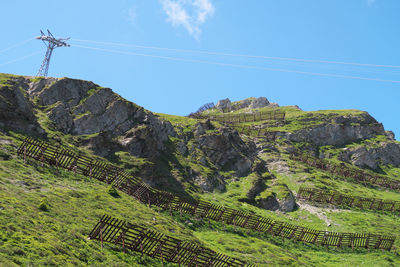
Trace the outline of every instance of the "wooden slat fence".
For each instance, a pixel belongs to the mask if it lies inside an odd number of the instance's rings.
[[[60,167],[113,184],[122,191],[134,197],[143,203],[150,205],[155,205],[167,210],[171,210],[217,221],[236,226],[261,232],[269,233],[273,235],[294,240],[323,246],[346,247],[356,248],[357,247],[390,250],[395,240],[395,236],[386,236],[375,234],[353,233],[342,233],[322,231],[312,229],[266,218],[246,212],[227,208],[204,201],[190,200],[184,199],[170,193],[158,190],[147,185],[140,179],[135,177],[129,176],[123,169],[117,168],[109,164],[91,159],[87,157],[78,155],[60,147],[53,147],[43,142],[27,137],[18,150],[19,155],[24,155],[24,159],[30,157],[46,163]]]
[[[240,133],[243,134],[250,136],[253,136],[263,138],[269,141],[275,141],[277,138],[277,133],[276,131],[272,131],[268,128],[257,128],[250,126],[246,125],[238,126],[233,125],[235,126],[232,127]]]
[[[307,154],[303,153],[293,153],[290,155],[290,159],[297,161],[303,162],[310,166],[344,177],[353,179],[364,184],[368,184],[374,186],[391,189],[396,191],[400,190],[400,181],[387,178],[387,177],[377,175],[373,175],[358,169],[354,169],[347,166],[343,164],[343,165],[336,164],[324,159],[317,158]]]
[[[249,122],[268,121],[272,120],[281,121],[285,121],[285,112],[275,111],[267,111],[265,112],[243,113],[231,114],[211,115],[197,114],[192,118],[203,119],[209,119],[213,121],[217,121],[224,124],[235,124]]]
[[[354,196],[342,194],[336,191],[332,191],[313,188],[301,187],[297,194],[297,198],[316,203],[326,203],[347,208],[351,208],[355,207],[361,209],[366,210],[385,211],[397,213],[400,213],[400,201],[387,200],[374,198],[367,198],[358,196]]]
[[[156,258],[181,265],[194,267],[201,266],[207,267],[210,266],[220,267],[227,266],[244,266],[255,267],[255,265],[247,265],[244,261],[221,254],[195,243],[183,241],[134,224],[130,223],[105,215],[104,214],[89,234],[89,239],[100,240],[103,247],[103,242],[108,242],[122,246],[124,251],[127,249]]]

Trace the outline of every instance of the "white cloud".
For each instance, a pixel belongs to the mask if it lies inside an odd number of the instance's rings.
[[[188,32],[191,35],[197,40],[201,32],[201,25],[206,22],[207,19],[213,15],[215,9],[212,3],[208,0],[160,0],[162,4],[163,9],[168,16],[167,21],[171,22],[174,27],[183,26]]]
[[[135,24],[137,16],[137,14],[136,7],[130,7],[126,12],[127,17],[128,21],[132,23],[133,24]]]
[[[377,0],[367,0],[367,2],[368,6],[372,6],[375,2]]]

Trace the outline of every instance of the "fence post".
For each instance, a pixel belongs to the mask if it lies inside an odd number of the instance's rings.
[[[142,239],[140,239],[141,250],[142,256],[141,254],[142,258],[144,254],[143,250],[143,246]]]
[[[100,233],[101,245],[101,249],[103,249],[103,233],[102,224],[100,227]]]
[[[125,242],[124,236],[124,232],[122,232],[122,236],[123,248],[123,253],[125,253],[125,243],[124,240]]]

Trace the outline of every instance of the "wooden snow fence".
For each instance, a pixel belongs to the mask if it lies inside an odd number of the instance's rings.
[[[100,240],[103,248],[103,242],[107,242],[122,246],[124,253],[127,249],[143,254],[166,261],[176,263],[180,265],[197,267],[204,266],[204,267],[211,266],[219,267],[228,266],[247,266],[252,267],[256,265],[248,265],[243,261],[213,251],[198,244],[184,241],[165,235],[141,226],[130,223],[105,215],[104,214],[89,234],[89,239]]]
[[[290,155],[290,159],[302,162],[308,165],[331,173],[340,176],[352,179],[363,184],[368,185],[399,191],[400,189],[400,180],[395,180],[382,176],[368,173],[359,169],[351,168],[343,164],[339,164],[331,162],[327,160],[314,157],[310,155],[303,153],[293,153]]]
[[[334,191],[325,190],[314,188],[301,187],[297,194],[297,198],[316,203],[325,203],[337,206],[353,208],[357,208],[365,210],[385,211],[390,212],[396,213],[400,213],[400,202],[398,201],[378,199],[376,198],[368,198],[364,197],[341,194],[340,192]]]
[[[201,119],[209,119],[212,121],[217,121],[223,124],[234,124],[250,122],[269,121],[273,120],[278,121],[285,122],[285,112],[275,111],[263,111],[265,112],[242,113],[231,114],[229,113],[225,113],[218,115],[209,115],[197,114],[192,118]]]

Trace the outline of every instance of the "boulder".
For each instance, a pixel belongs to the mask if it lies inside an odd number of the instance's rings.
[[[225,99],[219,100],[216,106],[219,110],[224,111],[222,112],[230,111],[231,107],[231,100],[230,102],[229,98],[227,98]]]
[[[265,209],[274,211],[277,210],[285,212],[289,212],[294,210],[296,206],[295,198],[293,194],[286,184],[275,184],[270,188],[260,194],[256,198],[256,202],[258,206]]]
[[[247,191],[246,195],[249,200],[254,200],[257,195],[258,195],[266,189],[265,178],[259,176],[253,181],[252,186],[248,192]]]
[[[252,165],[252,159],[248,156],[255,152],[255,147],[254,143],[245,143],[241,138],[237,132],[227,128],[221,128],[218,133],[205,134],[196,137],[196,140],[199,145],[199,147],[214,165],[219,169],[227,171],[234,170],[237,176],[242,176],[248,173],[251,169]]]
[[[277,200],[275,195],[272,194],[264,198],[260,198],[258,202],[258,206],[261,208],[268,210],[274,211],[278,210],[280,206],[278,200]]]
[[[260,97],[252,100],[250,105],[249,107],[253,109],[258,108],[262,108],[268,106],[270,103],[267,99],[266,97]]]
[[[369,168],[374,170],[378,170],[380,165],[391,165],[395,167],[400,167],[400,144],[396,142],[384,142],[378,147],[373,147],[369,148],[364,146],[359,146],[352,148],[348,148],[343,151],[339,157],[342,161],[350,162],[355,165],[361,168]]]

